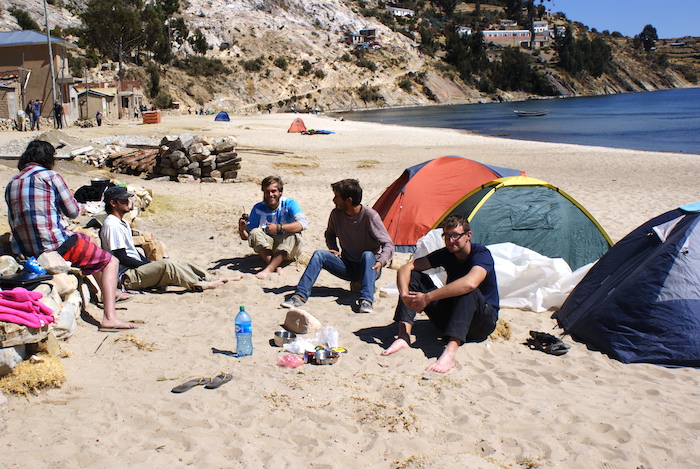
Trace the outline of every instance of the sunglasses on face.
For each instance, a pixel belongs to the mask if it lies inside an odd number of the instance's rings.
[[[452,234],[444,233],[443,232],[441,236],[445,239],[445,241],[449,240],[450,241],[456,241],[467,234],[468,233],[464,232],[462,233],[458,233]]]

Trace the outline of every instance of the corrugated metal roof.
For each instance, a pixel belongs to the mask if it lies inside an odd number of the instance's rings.
[[[31,30],[24,30],[20,31],[16,31],[0,32],[0,47],[6,47],[23,45],[46,44],[47,40],[45,34]],[[58,38],[52,36],[51,40],[53,44],[60,44],[66,47],[77,48],[77,46]]]

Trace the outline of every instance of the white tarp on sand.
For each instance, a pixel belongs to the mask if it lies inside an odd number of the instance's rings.
[[[581,267],[573,273],[567,263],[561,258],[554,259],[543,256],[532,250],[510,243],[502,243],[487,246],[494,258],[501,308],[510,308],[527,309],[538,312],[561,307],[570,292],[589,270],[592,264]],[[421,257],[444,246],[440,229],[432,230],[417,242],[417,248],[414,257]],[[428,273],[437,287],[443,286],[446,278],[443,269],[431,269]],[[381,288],[382,292],[390,297],[398,297],[398,292],[394,282]]]

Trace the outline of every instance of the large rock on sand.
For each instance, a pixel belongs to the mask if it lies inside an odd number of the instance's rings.
[[[318,320],[309,313],[300,309],[293,308],[288,311],[286,317],[284,324],[284,327],[288,330],[298,334],[303,334],[312,333],[322,328],[322,324]]]

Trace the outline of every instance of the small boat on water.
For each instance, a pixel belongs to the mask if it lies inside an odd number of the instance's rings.
[[[514,110],[515,115],[519,117],[531,117],[542,116],[547,115],[549,111],[548,110],[528,111],[518,110]]]

